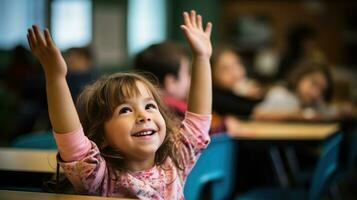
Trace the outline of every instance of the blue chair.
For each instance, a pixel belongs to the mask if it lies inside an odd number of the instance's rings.
[[[314,172],[311,185],[308,190],[304,189],[294,189],[272,188],[268,188],[254,189],[248,192],[237,197],[236,200],[250,200],[254,199],[275,200],[283,200],[287,199],[291,200],[296,199],[302,200],[301,199],[317,200],[321,198],[324,193],[328,188],[334,176],[337,171],[339,156],[339,147],[342,140],[342,133],[336,133],[324,143],[321,155]]]
[[[19,136],[15,138],[11,145],[11,147],[18,148],[26,148],[45,149],[57,149],[56,143],[55,143],[52,132],[50,131],[46,131],[42,132],[37,132]]]
[[[187,179],[184,190],[185,199],[190,200],[197,200],[204,195],[205,191],[204,189],[208,189],[209,193],[210,199],[217,200],[227,199],[233,193],[235,176],[237,152],[236,151],[235,140],[231,138],[225,133],[222,133],[211,136],[211,142],[207,148],[203,153],[190,173]]]

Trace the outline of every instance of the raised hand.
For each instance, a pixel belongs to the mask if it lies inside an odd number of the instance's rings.
[[[195,56],[206,56],[210,57],[212,53],[212,48],[210,40],[211,30],[212,30],[212,26],[211,22],[207,23],[205,30],[204,28],[203,30],[202,19],[201,15],[197,15],[195,11],[193,9],[190,13],[190,14],[186,12],[183,13],[184,25],[181,25],[181,29],[182,29],[187,40]]]
[[[65,77],[67,73],[67,66],[59,49],[55,45],[47,28],[44,31],[44,37],[40,32],[38,26],[33,26],[28,30],[28,34],[27,36],[30,48],[35,56],[40,62],[45,72],[46,80],[46,90],[50,120],[53,128],[58,133],[66,133],[75,130],[80,127],[80,121]]]
[[[52,39],[48,29],[44,29],[44,37],[40,32],[38,26],[34,25],[28,29],[27,39],[32,52],[35,56],[40,62],[45,72],[46,78],[65,77],[67,72],[67,66],[59,49],[57,48]]]
[[[188,111],[199,114],[211,114],[212,102],[212,83],[211,76],[210,57],[212,53],[212,46],[210,41],[210,37],[212,28],[212,23],[207,23],[205,30],[202,25],[202,18],[199,14],[198,16],[195,11],[191,11],[189,15],[187,12],[183,12],[184,23],[181,27],[193,53],[192,61],[191,82],[189,95],[188,102]]]

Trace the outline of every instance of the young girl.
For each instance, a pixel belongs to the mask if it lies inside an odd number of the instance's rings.
[[[78,99],[78,115],[65,78],[67,71],[67,67],[60,52],[53,42],[48,30],[44,30],[44,39],[37,26],[33,26],[28,33],[28,39],[32,51],[42,64],[45,73],[49,113],[60,155],[59,161],[66,175],[78,193],[107,196],[146,199],[183,199],[183,189],[186,178],[201,152],[209,143],[208,131],[211,117],[211,77],[209,61],[212,49],[210,39],[212,24],[208,23],[204,31],[202,24],[202,18],[194,10],[189,13],[183,12],[184,23],[181,27],[193,53],[192,76],[189,100],[188,111],[180,126],[174,126],[166,113],[156,88],[147,80],[140,75],[123,73],[115,74],[101,79],[85,90]],[[91,139],[87,138],[84,133]]]

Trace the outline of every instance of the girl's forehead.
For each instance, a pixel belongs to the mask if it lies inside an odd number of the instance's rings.
[[[140,95],[144,96],[148,96],[153,97],[152,91],[150,90],[148,86],[143,83],[139,81],[136,81],[136,85]]]
[[[138,96],[145,97],[145,98],[148,97],[154,98],[153,92],[151,91],[150,87],[145,84],[144,83],[140,81],[136,81],[134,85],[128,86],[123,88],[123,95],[125,99],[130,99],[138,97]]]

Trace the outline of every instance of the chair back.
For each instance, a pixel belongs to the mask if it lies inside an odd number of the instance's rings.
[[[231,138],[225,133],[219,133],[211,136],[211,142],[208,147],[204,150],[199,159],[190,173],[186,181],[184,192],[186,200],[197,200],[204,195],[204,189],[208,189],[209,193],[210,199],[216,200],[227,199],[233,191],[235,176],[237,153],[237,149],[235,140]]]
[[[342,133],[338,132],[324,142],[321,155],[319,160],[315,169],[309,193],[309,199],[312,200],[321,199],[322,194],[325,192],[330,182],[337,170],[339,158],[339,152],[340,144],[342,141]]]
[[[57,147],[52,134],[51,131],[46,131],[42,132],[37,132],[19,136],[12,142],[11,147],[18,148],[26,148],[45,149],[57,149]]]

